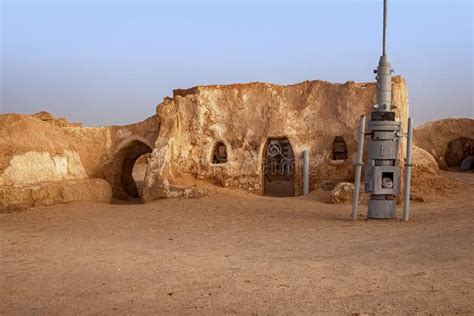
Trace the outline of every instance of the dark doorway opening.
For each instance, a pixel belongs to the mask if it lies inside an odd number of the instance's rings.
[[[146,164],[148,161],[147,157],[141,158],[146,154],[151,153],[152,149],[146,144],[137,140],[133,140],[117,152],[115,159],[115,166],[114,170],[116,170],[113,188],[115,198],[122,200],[126,200],[134,202],[138,202],[141,200],[144,175],[146,168]]]
[[[449,170],[458,171],[466,171],[471,170],[474,166],[472,162],[474,154],[474,140],[469,138],[461,137],[453,140],[448,143],[445,153],[445,161],[447,166]]]
[[[294,196],[294,181],[295,161],[293,151],[289,140],[286,138],[276,138],[268,139],[264,151],[263,163],[264,173],[264,195],[268,196],[285,197]]]

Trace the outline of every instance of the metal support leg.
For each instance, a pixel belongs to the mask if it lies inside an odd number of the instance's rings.
[[[411,118],[408,118],[408,126],[407,143],[406,154],[407,152],[405,167],[406,165],[405,186],[404,198],[403,213],[403,219],[406,223],[409,219],[409,210],[411,183],[411,169],[412,147],[412,137],[413,135],[412,122]]]
[[[359,128],[358,148],[357,155],[355,163],[355,178],[354,189],[352,209],[352,220],[357,220],[357,210],[359,202],[360,181],[361,177],[361,173],[363,162],[362,162],[364,146],[365,130],[365,119],[366,121],[365,115],[362,115],[360,119]]]
[[[304,166],[304,171],[303,194],[305,195],[309,193],[309,152],[310,151],[306,150],[303,152]]]

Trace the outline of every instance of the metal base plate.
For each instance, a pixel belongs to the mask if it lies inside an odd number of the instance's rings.
[[[368,218],[379,219],[387,219],[394,218],[396,215],[396,200],[375,200],[369,199],[368,202]]]

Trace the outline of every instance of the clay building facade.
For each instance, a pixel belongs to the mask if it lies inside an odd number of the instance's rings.
[[[0,208],[18,205],[34,206],[85,200],[90,201],[111,202],[112,198],[145,202],[161,198],[184,196],[191,197],[205,193],[212,194],[214,185],[245,190],[256,194],[276,196],[296,196],[303,193],[303,153],[306,149],[310,155],[310,190],[320,187],[327,189],[340,182],[353,182],[354,168],[353,162],[357,147],[357,129],[361,114],[368,114],[375,103],[375,83],[356,83],[334,84],[323,81],[306,81],[301,83],[287,86],[259,83],[218,86],[200,86],[186,90],[175,90],[172,98],[167,98],[157,106],[156,115],[137,123],[124,126],[88,127],[53,118],[49,113],[43,112],[32,115],[8,114],[0,115]],[[439,175],[439,169],[457,168],[464,159],[473,155],[474,119],[445,119],[428,123],[415,129],[414,136],[412,182],[412,195],[423,201],[426,193],[441,193],[460,186]],[[402,130],[406,131],[408,100],[405,80],[394,76],[392,102],[395,106],[396,119],[400,121]],[[141,162],[141,173],[137,183],[133,173],[137,160]],[[399,148],[402,167],[405,154],[405,144],[403,138]]]
[[[263,83],[256,83],[215,86],[200,86],[186,90],[175,90],[172,98],[166,98],[157,108],[156,115],[141,122],[124,126],[88,127],[68,123],[64,120],[54,118],[47,113],[30,116],[13,114],[1,115],[2,148],[4,152],[0,160],[0,192],[2,205],[45,205],[82,199],[89,200],[109,201],[113,198],[126,200],[138,197],[145,202],[161,198],[183,196],[190,197],[202,194],[209,182],[218,186],[242,189],[259,195],[290,196],[302,195],[303,186],[303,151],[308,150],[310,154],[310,190],[329,184],[353,180],[354,169],[353,160],[356,150],[357,127],[361,114],[368,114],[375,103],[375,83],[351,83],[335,84],[323,81],[306,81],[302,83],[286,86]],[[405,80],[396,76],[393,80],[393,103],[397,106],[396,117],[406,127],[408,104]],[[142,154],[147,154],[143,187],[139,189],[133,177],[134,165]]]
[[[151,156],[146,174],[143,195],[145,201],[172,196],[193,195],[197,180],[204,180],[221,186],[239,188],[258,194],[278,195],[283,196],[301,195],[303,183],[303,151],[308,150],[310,154],[310,190],[330,182],[352,181],[354,171],[353,160],[356,150],[357,128],[360,116],[369,113],[375,102],[375,83],[350,83],[334,84],[323,81],[306,81],[295,85],[284,86],[262,83],[255,83],[219,86],[200,86],[186,90],[175,90],[172,98],[166,98],[157,108],[157,115],[160,121],[160,131]],[[396,119],[402,121],[402,128],[406,127],[408,108],[408,99],[405,80],[396,76],[393,80],[393,103],[396,107]]]

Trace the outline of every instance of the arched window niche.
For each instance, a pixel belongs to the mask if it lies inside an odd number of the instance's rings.
[[[347,145],[344,139],[344,137],[340,136],[336,136],[333,142],[333,152],[332,159],[335,160],[346,160],[348,157],[347,149]]]
[[[211,159],[212,164],[222,164],[226,163],[228,158],[227,149],[226,145],[223,142],[219,141],[214,145],[212,154]]]

